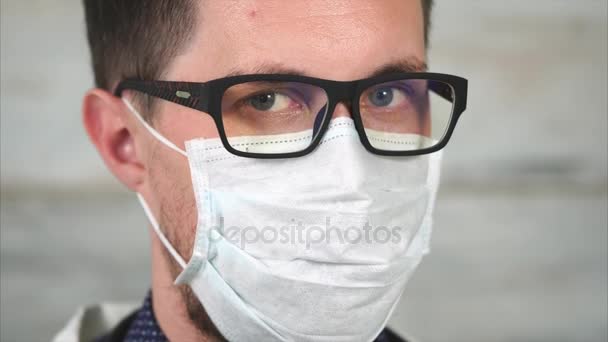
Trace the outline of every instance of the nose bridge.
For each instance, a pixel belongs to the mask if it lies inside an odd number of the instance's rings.
[[[341,102],[337,103],[333,113],[332,114],[332,118],[345,117],[351,117],[352,115],[352,106],[349,100],[346,104],[345,102]]]

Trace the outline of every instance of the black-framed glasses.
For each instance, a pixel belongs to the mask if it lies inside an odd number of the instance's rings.
[[[413,73],[395,73],[352,81],[335,81],[296,75],[266,74],[241,75],[212,80],[204,83],[128,79],[121,81],[114,92],[119,98],[125,90],[134,90],[206,113],[213,118],[223,145],[231,153],[240,156],[258,158],[286,158],[303,156],[315,150],[329,126],[337,103],[345,103],[350,109],[350,113],[361,142],[368,151],[379,155],[408,156],[430,153],[443,148],[449,140],[459,117],[466,108],[467,96],[467,80],[458,76],[436,73],[417,72]]]

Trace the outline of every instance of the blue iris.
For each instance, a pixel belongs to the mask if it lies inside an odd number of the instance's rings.
[[[276,99],[275,98],[275,94],[273,93],[264,93],[266,94],[261,94],[253,96],[250,100],[250,104],[257,110],[264,111],[266,111],[273,107],[274,104]]]
[[[374,106],[383,107],[390,105],[394,97],[394,93],[392,87],[382,87],[384,88],[379,88],[374,91],[368,95],[370,101]]]

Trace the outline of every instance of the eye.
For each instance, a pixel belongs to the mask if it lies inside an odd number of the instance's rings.
[[[374,106],[379,107],[391,107],[398,106],[405,101],[407,101],[406,94],[405,96],[404,91],[399,88],[387,86],[383,86],[372,90],[368,95],[368,99],[370,103]]]
[[[292,102],[291,97],[275,92],[269,92],[265,93],[261,93],[250,97],[247,102],[255,109],[259,111],[278,111],[285,110],[289,108]]]

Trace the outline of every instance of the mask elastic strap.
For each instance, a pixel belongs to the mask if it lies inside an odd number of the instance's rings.
[[[153,128],[144,120],[142,115],[136,110],[128,100],[123,97],[122,100],[129,109],[133,115],[137,116],[136,117],[142,124],[155,138],[168,147],[181,154],[187,157],[187,153],[163,136]]]
[[[150,209],[145,200],[141,194],[137,193],[138,200],[143,208],[146,215],[149,221],[160,240],[165,247],[170,253],[176,261],[182,268],[186,268],[186,264],[184,260],[174,248],[161,231],[159,226]]]

